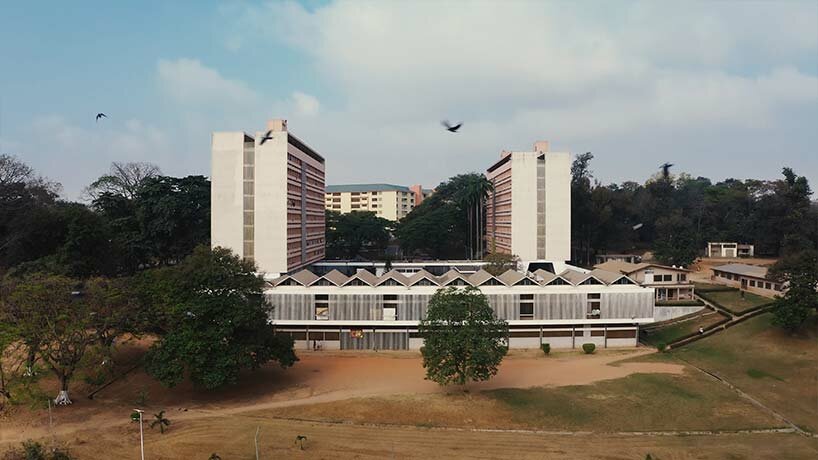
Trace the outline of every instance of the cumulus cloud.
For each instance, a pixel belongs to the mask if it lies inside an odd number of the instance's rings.
[[[305,53],[326,84],[341,95],[339,103],[325,105],[301,126],[289,123],[294,130],[305,130],[326,148],[330,181],[436,181],[463,170],[483,170],[502,148],[527,149],[536,138],[549,138],[557,149],[597,151],[596,169],[606,180],[646,178],[658,164],[652,146],[664,148],[662,155],[694,173],[721,178],[730,175],[774,176],[784,160],[818,180],[817,166],[807,153],[817,139],[804,120],[818,116],[818,3],[764,3],[732,2],[681,4],[649,2],[618,3],[506,2],[475,1],[466,8],[459,2],[414,3],[337,1],[311,10],[293,2],[250,7],[239,17],[244,31]],[[433,130],[441,117],[466,121],[462,134],[448,137]],[[756,169],[713,157],[713,152],[740,152]],[[379,128],[362,139],[359,132],[374,124]],[[770,159],[770,148],[792,149]]]
[[[318,114],[320,107],[318,99],[311,95],[303,93],[299,91],[295,91],[292,95],[292,100],[295,112],[298,115],[310,117]]]
[[[179,102],[192,105],[223,104],[246,104],[251,102],[257,95],[241,80],[228,79],[215,70],[202,64],[198,59],[181,58],[173,60],[160,59],[157,64],[157,73],[160,85],[170,96]]]

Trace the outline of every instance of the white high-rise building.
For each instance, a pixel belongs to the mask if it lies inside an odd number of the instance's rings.
[[[571,159],[569,153],[549,152],[548,141],[537,141],[532,152],[502,152],[500,160],[487,169],[486,177],[494,183],[494,191],[489,197],[486,207],[486,242],[488,251],[517,255],[524,262],[539,260],[563,262],[570,260],[571,214],[571,177],[570,173]]]
[[[324,192],[325,159],[288,131],[286,120],[277,119],[268,122],[269,138],[264,139],[264,132],[251,136],[243,132],[213,132],[212,137],[211,209],[211,245],[229,248],[244,258],[254,260],[260,272],[275,276],[298,269],[324,258],[325,235]]]

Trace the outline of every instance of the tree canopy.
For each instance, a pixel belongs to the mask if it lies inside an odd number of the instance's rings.
[[[353,259],[364,256],[371,258],[382,258],[389,243],[394,223],[386,219],[377,217],[375,212],[367,211],[355,211],[343,214],[336,211],[326,210],[326,250],[327,258],[334,259]]]
[[[430,300],[426,317],[419,323],[419,333],[424,339],[424,345],[421,349],[423,365],[426,370],[427,378],[442,385],[455,384],[463,385],[470,381],[480,381],[487,380],[496,374],[500,363],[507,352],[508,324],[503,320],[497,319],[485,296],[478,289],[471,287],[464,289],[450,287],[438,290]]]
[[[172,386],[178,384],[187,375],[195,385],[211,389],[234,383],[242,370],[253,370],[270,361],[277,361],[283,367],[290,367],[297,359],[293,350],[293,340],[289,335],[275,334],[268,322],[269,307],[262,293],[263,279],[255,274],[255,266],[224,248],[211,249],[199,245],[192,254],[177,266],[158,269],[154,275],[155,286],[152,292],[152,304],[161,311],[160,315],[165,322],[159,341],[153,345],[146,357],[146,370],[165,385]]]

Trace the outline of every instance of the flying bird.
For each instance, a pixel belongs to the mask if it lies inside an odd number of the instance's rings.
[[[98,113],[96,116],[96,121],[98,122],[100,118],[107,118],[107,116],[103,113]]]
[[[268,130],[261,139],[260,141],[260,145],[262,145],[268,140],[272,140],[272,135],[271,137],[272,130]]]
[[[662,177],[666,179],[668,178],[670,174],[669,171],[672,166],[674,166],[675,165],[667,162],[662,165],[660,165],[660,167],[662,171]]]
[[[458,131],[462,125],[462,123],[453,126],[446,120],[445,120],[440,123],[447,129],[447,131],[454,133],[458,132]]]

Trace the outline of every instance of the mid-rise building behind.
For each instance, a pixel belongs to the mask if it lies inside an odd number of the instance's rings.
[[[502,152],[500,160],[487,169],[486,176],[495,186],[486,205],[486,242],[488,251],[516,255],[523,261],[544,260],[565,262],[570,259],[571,211],[570,168],[570,153],[550,152],[547,141],[537,141],[532,152]]]
[[[259,132],[253,136],[243,132],[213,132],[212,137],[211,207],[211,241],[213,247],[220,246],[231,249],[240,256],[254,261],[261,272],[274,275],[299,269],[324,258],[325,221],[323,205],[325,166],[324,158],[287,130],[287,120],[277,119],[268,122],[269,137]]]
[[[326,187],[324,204],[325,209],[345,213],[356,211],[372,211],[379,217],[394,221],[398,221],[410,213],[415,206],[416,195],[409,187],[390,184],[377,183],[373,184],[358,184],[330,185]]]

